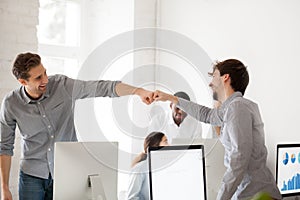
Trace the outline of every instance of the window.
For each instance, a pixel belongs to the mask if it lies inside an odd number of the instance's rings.
[[[134,1],[105,0],[100,1],[90,0],[40,0],[39,24],[38,29],[39,53],[41,55],[43,64],[47,70],[48,75],[58,74],[64,74],[72,78],[77,78],[80,71],[81,65],[92,51],[99,45],[116,35],[132,29],[134,24],[133,15],[134,14],[133,5]],[[95,111],[98,124],[107,139],[119,142],[119,148],[130,153],[131,151],[131,142],[117,125],[115,124],[111,110],[113,100],[105,98],[95,99],[95,110],[99,108],[104,114]],[[133,69],[132,58],[131,54],[117,60],[99,79],[106,79],[117,80],[121,79],[124,74]],[[128,173],[120,169],[118,177],[118,190],[123,191],[127,189],[128,179]],[[83,141],[98,140],[87,134],[81,138]],[[131,157],[125,161],[130,167]],[[124,158],[119,157],[119,162],[124,163]],[[107,127],[114,127],[112,135],[112,129],[107,129]]]
[[[79,69],[79,60],[78,60],[80,41],[80,3],[76,1],[68,1],[46,0],[40,0],[40,4],[39,21],[38,30],[39,52],[42,57],[43,63],[48,72],[49,75],[58,73],[62,73],[71,77],[75,78]]]

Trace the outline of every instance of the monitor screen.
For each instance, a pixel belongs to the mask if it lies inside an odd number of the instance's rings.
[[[219,140],[218,138],[205,138],[199,139],[201,138],[193,139],[193,140],[185,138],[175,138],[172,140],[172,144],[179,145],[181,145],[200,144],[204,146],[205,158],[206,183],[207,197],[209,199],[217,199],[217,195],[220,188],[223,177],[226,170],[226,169],[224,165],[224,156],[225,152],[224,148],[222,144]]]
[[[300,144],[279,144],[277,145],[276,172],[276,182],[279,189],[283,197],[300,195]]]
[[[163,200],[167,199],[178,200],[184,199],[195,200],[206,200],[206,183],[205,172],[204,149],[203,145],[182,145],[180,146],[154,147],[149,147],[149,167],[150,189],[150,194],[151,200]]]
[[[54,164],[54,200],[63,200],[70,199],[75,200],[92,199],[113,200],[117,200],[117,190],[118,158],[118,142],[59,142],[55,143]]]

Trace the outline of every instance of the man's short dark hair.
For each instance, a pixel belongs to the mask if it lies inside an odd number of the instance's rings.
[[[243,96],[244,94],[249,82],[249,75],[246,67],[241,61],[234,59],[230,59],[220,62],[216,62],[213,68],[213,73],[216,69],[220,71],[220,75],[222,76],[225,74],[229,74],[229,76],[231,80],[231,87],[232,87],[234,91],[238,91],[242,93]]]
[[[39,55],[28,52],[27,53],[23,53],[19,54],[15,60],[13,65],[12,72],[17,79],[22,79],[29,80],[27,79],[31,76],[27,73],[29,72],[31,68],[38,66],[40,63],[41,65],[41,59]]]
[[[180,91],[178,92],[177,92],[173,95],[183,99],[190,101],[190,96],[189,98],[188,94],[184,93],[186,92]]]

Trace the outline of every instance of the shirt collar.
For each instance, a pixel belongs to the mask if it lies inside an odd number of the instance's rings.
[[[240,92],[235,92],[225,100],[221,106],[221,108],[226,108],[235,98],[239,97],[243,97],[242,93]]]
[[[21,95],[25,103],[26,104],[39,102],[50,96],[50,94],[48,89],[48,87],[46,91],[39,99],[35,100],[34,100],[29,97],[28,96],[25,91],[25,86],[22,86],[21,89]]]

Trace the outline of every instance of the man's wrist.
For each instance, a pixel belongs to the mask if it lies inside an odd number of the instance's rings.
[[[2,192],[4,190],[9,190],[9,188],[8,184],[1,184],[1,188]]]
[[[136,88],[133,90],[133,94],[136,95],[140,95],[143,90],[143,88]]]
[[[177,96],[171,95],[170,94],[171,98],[172,99],[170,99],[172,103],[176,104],[176,106],[179,102],[179,100]]]

